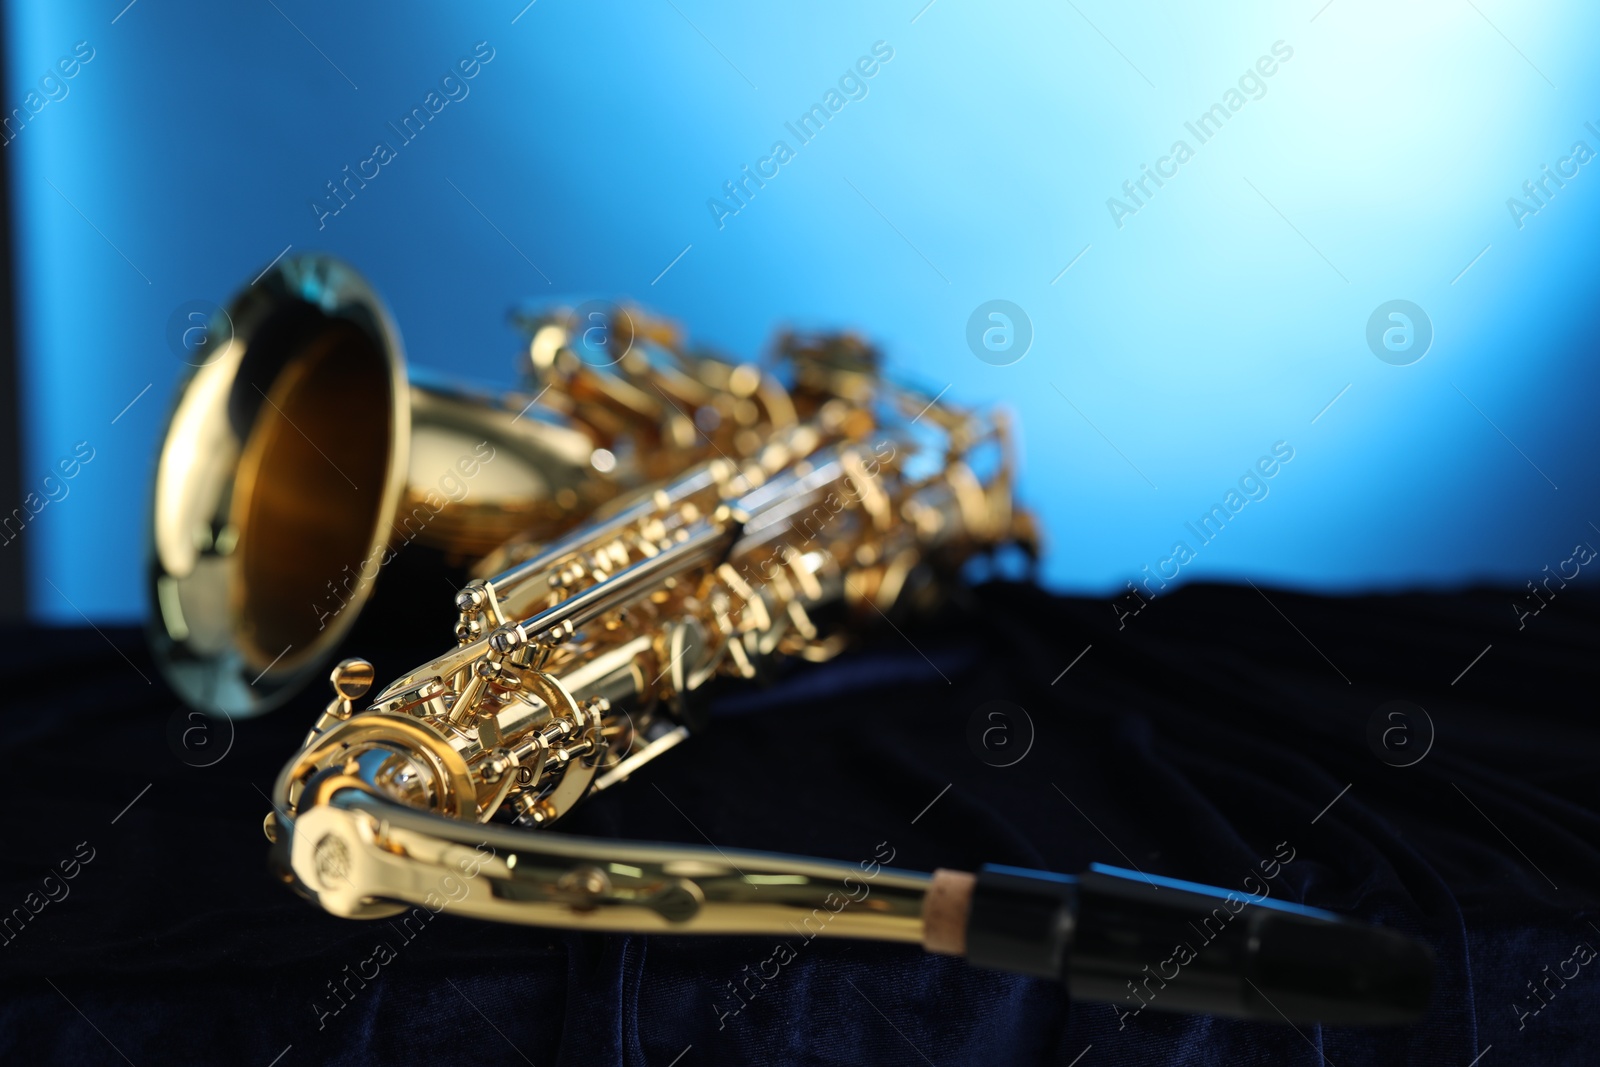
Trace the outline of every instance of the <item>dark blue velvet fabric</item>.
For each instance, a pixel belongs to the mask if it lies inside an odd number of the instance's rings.
[[[268,879],[260,825],[273,776],[300,739],[323,694],[237,727],[228,756],[206,769],[180,763],[165,736],[173,705],[134,632],[107,634],[131,665],[92,630],[4,635],[6,825],[0,915],[18,907],[85,844],[94,857],[0,947],[0,1063],[313,1063],[754,1064],[1338,1064],[1587,1064],[1600,1062],[1600,963],[1574,963],[1575,945],[1600,946],[1600,736],[1593,685],[1600,626],[1595,600],[1571,591],[1520,632],[1501,593],[1329,599],[1224,587],[1184,588],[1121,620],[1106,602],[1053,598],[1024,585],[992,584],[965,595],[940,617],[881,632],[835,663],[786,671],[765,686],[722,686],[710,730],[587,807],[556,831],[796,852],[859,862],[892,848],[895,865],[920,870],[995,862],[1074,872],[1096,861],[1234,888],[1284,845],[1294,853],[1271,883],[1273,895],[1381,922],[1427,940],[1437,953],[1437,993],[1419,1025],[1384,1029],[1299,1027],[1181,1015],[1071,1000],[1057,984],[976,969],[911,947],[790,936],[791,957],[770,980],[776,939],[601,936],[498,927],[442,914],[416,930],[329,918]],[[995,698],[1023,707],[1033,726],[1033,746],[1015,766],[991,767],[969,743],[968,719]],[[1369,726],[1394,699],[1424,707],[1436,731],[1431,751],[1411,767],[1385,764],[1369,741]],[[363,647],[386,677],[427,655],[371,624]],[[391,957],[364,986],[349,978],[382,942]],[[351,982],[338,1012],[328,984]]]

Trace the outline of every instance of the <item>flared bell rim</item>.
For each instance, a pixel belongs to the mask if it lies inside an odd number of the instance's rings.
[[[253,636],[256,623],[240,605],[251,544],[243,518],[256,494],[262,449],[251,445],[269,420],[289,439],[296,433],[364,497],[359,527],[346,533],[366,546],[357,561],[380,560],[390,540],[390,522],[404,494],[411,438],[406,365],[399,331],[373,288],[354,268],[329,254],[307,253],[284,257],[236,295],[226,311],[227,329],[212,331],[178,390],[159,451],[149,525],[148,590],[151,605],[148,629],[154,656],[167,681],[187,705],[233,717],[258,715],[284,702],[327,664],[372,594],[373,582],[367,575],[334,591],[338,598],[305,604],[305,617],[320,624],[308,638],[271,653]],[[364,388],[349,396],[317,396],[317,380],[306,386],[312,398],[384,427],[364,477],[365,490],[272,398],[286,377],[303,371],[306,354],[321,335],[326,341],[316,363],[338,375],[360,374]],[[332,331],[357,342],[339,351]],[[364,360],[355,373],[347,365]]]

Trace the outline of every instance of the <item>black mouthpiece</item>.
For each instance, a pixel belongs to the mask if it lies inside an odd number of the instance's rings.
[[[978,872],[967,924],[967,958],[976,965],[1063,979],[1073,997],[1110,1002],[1125,1021],[1146,1008],[1223,1015],[1277,1022],[1360,1025],[1405,1023],[1418,1020],[1427,1007],[1432,984],[1433,956],[1425,945],[1390,930],[1339,917],[1330,912],[1196,884],[1098,865],[1076,877],[989,865]]]

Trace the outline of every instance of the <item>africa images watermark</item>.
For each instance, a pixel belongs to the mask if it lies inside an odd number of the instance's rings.
[[[878,481],[882,466],[893,461],[897,453],[895,443],[885,440],[874,445],[872,458],[864,459],[844,476],[842,490],[830,490],[811,510],[789,517],[789,531],[800,537],[801,546],[808,545],[839,515],[849,509],[863,507],[867,502],[887,499]],[[806,554],[786,537],[777,548],[758,562],[746,561],[740,565],[739,574],[751,589],[757,589],[776,579],[787,568],[791,568]]]
[[[1511,1009],[1518,1019],[1520,1031],[1525,1029],[1529,1016],[1536,1016],[1557,997],[1559,991],[1565,989],[1568,982],[1580,977],[1581,969],[1596,958],[1596,950],[1588,941],[1576,943],[1569,956],[1558,962],[1555,972],[1547,963],[1542,969],[1543,976],[1537,984],[1531,979],[1525,983],[1531,995],[1526,998],[1527,1007],[1513,1003]]]
[[[792,149],[786,140],[775,141],[766,155],[757,160],[753,170],[749,164],[742,165],[739,179],[726,181],[723,186],[725,197],[710,197],[707,206],[719,230],[723,229],[727,218],[738,215],[770,179],[777,177],[783,166],[797,157],[797,148],[807,144],[824,129],[828,122],[842,111],[848,102],[864,100],[869,92],[868,82],[894,57],[894,49],[882,39],[872,44],[871,55],[860,56],[854,66],[843,73],[834,87],[827,89],[820,103],[815,103],[795,120],[784,124],[797,143]]]
[[[411,511],[400,518],[394,530],[404,538],[398,543],[391,541],[381,544],[353,569],[346,563],[341,573],[343,577],[337,586],[332,578],[327,583],[328,595],[310,605],[318,620],[318,631],[325,629],[328,619],[335,618],[347,607],[357,592],[372,583],[383,568],[394,559],[400,550],[412,542],[449,503],[461,503],[468,494],[468,481],[497,456],[496,449],[486,441],[480,441],[471,454],[461,456],[439,479],[437,490],[429,489]]]
[[[1248,100],[1259,100],[1267,94],[1267,79],[1278,73],[1280,62],[1286,63],[1294,54],[1293,48],[1279,39],[1271,45],[1271,55],[1263,55],[1238,78],[1237,87],[1230,86],[1221,96],[1221,100],[1184,125],[1199,146],[1205,144],[1220,131],[1231,116],[1243,109]],[[1183,138],[1172,143],[1169,153],[1156,159],[1153,165],[1141,164],[1139,177],[1123,182],[1122,192],[1126,199],[1107,198],[1106,205],[1112,221],[1119,230],[1125,227],[1124,218],[1137,214],[1166,182],[1178,175],[1180,167],[1195,156],[1195,149]]]
[[[1551,573],[1551,566],[1547,564],[1541,569],[1544,577],[1537,587],[1532,579],[1525,584],[1530,594],[1520,602],[1513,602],[1512,607],[1517,619],[1519,631],[1525,628],[1529,617],[1535,617],[1554,600],[1559,591],[1566,588],[1567,583],[1578,578],[1582,567],[1595,559],[1596,551],[1590,543],[1583,541],[1574,546],[1571,556],[1557,564],[1555,573]],[[1553,590],[1550,586],[1552,579],[1558,583],[1557,588]],[[1545,596],[1539,595],[1542,587]],[[1570,565],[1571,573],[1566,572]]]
[[[991,767],[1004,768],[1016,765],[1029,754],[1035,739],[1035,730],[1030,716],[1024,708],[1011,702],[997,699],[985,702],[970,714],[966,726],[966,736],[969,748],[980,760]]]
[[[1515,196],[1507,198],[1506,207],[1518,230],[1525,229],[1525,219],[1538,215],[1570,180],[1578,176],[1582,167],[1595,158],[1596,152],[1584,140],[1576,140],[1567,155],[1558,159],[1554,171],[1549,164],[1542,164],[1540,177],[1524,181],[1522,188],[1522,200]],[[1583,124],[1595,137],[1600,138],[1600,131],[1592,121]]]
[[[496,850],[484,841],[475,846],[475,857],[457,860],[461,876],[448,872],[440,878],[437,888],[429,890],[422,902],[402,918],[398,927],[392,921],[387,924],[398,935],[396,941],[401,949],[412,942],[449,903],[459,903],[469,895],[467,882],[478,875],[483,863],[496,858]],[[326,985],[333,1006],[326,1006],[313,999],[311,1007],[319,1022],[318,1030],[325,1029],[328,1019],[339,1014],[369,982],[377,980],[382,967],[398,958],[397,949],[387,940],[380,940],[370,955],[353,965],[346,964],[342,970],[342,979],[329,979]]]
[[[30,90],[24,96],[20,107],[12,108],[9,113],[0,123],[0,145],[8,145],[18,137],[21,131],[51,103],[65,100],[70,92],[69,81],[78,76],[83,67],[95,58],[96,50],[85,40],[74,44],[72,55],[59,58],[54,68],[45,72],[38,80],[38,91]]]
[[[876,845],[873,859],[861,861],[858,865],[864,878],[853,885],[854,875],[843,877],[840,891],[829,891],[821,905],[803,919],[799,927],[789,924],[803,940],[799,943],[801,949],[823,931],[834,916],[853,904],[859,905],[870,897],[871,885],[884,864],[892,863],[897,851],[884,840]],[[788,940],[777,943],[769,956],[758,964],[753,974],[749,965],[744,966],[745,975],[737,984],[731,979],[725,984],[738,1006],[724,1008],[713,1001],[712,1007],[719,1021],[719,1030],[724,1029],[728,1018],[739,1014],[747,1005],[746,997],[740,995],[741,989],[752,1001],[782,974],[782,968],[798,957],[798,950]],[[749,987],[752,980],[760,982],[756,989]],[[882,853],[885,848],[889,849],[887,857]]]
[[[1418,704],[1404,700],[1390,700],[1376,707],[1369,717],[1366,734],[1369,749],[1382,763],[1395,768],[1408,768],[1421,762],[1431,751],[1435,738],[1435,728],[1428,712]]]
[[[58,861],[59,877],[54,873],[45,876],[40,883],[40,891],[30,891],[24,897],[22,903],[0,918],[0,946],[9,947],[25,927],[50,904],[64,901],[71,892],[68,883],[81,872],[82,867],[93,861],[96,855],[95,849],[86,841],[78,844],[72,857]]]
[[[358,162],[353,170],[347,163],[342,169],[343,178],[337,186],[333,180],[325,182],[329,194],[308,200],[319,231],[325,228],[327,219],[340,214],[366,185],[380,176],[382,168],[398,157],[399,148],[409,145],[450,103],[464,101],[471,91],[467,83],[481,73],[481,68],[495,58],[495,51],[485,40],[476,43],[471,56],[459,60],[455,66],[441,78],[439,91],[430,90],[419,105],[415,106],[396,123],[392,121],[387,124],[399,137],[399,147],[386,140],[375,143],[370,156]]]
[[[70,492],[70,483],[95,456],[95,450],[86,440],[75,445],[71,456],[59,460],[51,474],[45,475],[41,481],[43,496],[31,491],[26,494],[19,507],[12,509],[11,513],[0,520],[0,546],[6,546],[16,539],[31,521],[51,503],[64,500]]]
[[[1241,883],[1246,895],[1230,891],[1197,928],[1191,921],[1189,926],[1195,930],[1200,948],[1196,949],[1193,942],[1185,941],[1176,944],[1170,956],[1156,964],[1154,974],[1148,964],[1141,969],[1144,977],[1137,986],[1133,980],[1126,982],[1129,993],[1124,995],[1124,1000],[1136,1000],[1138,1006],[1122,1009],[1115,1005],[1108,1005],[1118,1017],[1120,1030],[1125,1028],[1129,1017],[1137,1016],[1144,1008],[1158,999],[1158,992],[1182,975],[1182,968],[1192,961],[1226,929],[1232,921],[1248,904],[1259,904],[1270,896],[1270,884],[1296,856],[1296,850],[1285,841],[1277,843],[1273,857],[1257,863],[1263,877],[1257,878],[1254,872],[1246,876]],[[1158,988],[1150,988],[1153,980]],[[1259,888],[1251,888],[1252,881]]]
[[[1294,448],[1285,441],[1277,441],[1269,454],[1260,456],[1253,467],[1247,469],[1237,481],[1237,488],[1228,487],[1219,503],[1215,503],[1195,520],[1185,523],[1185,528],[1197,541],[1198,547],[1192,547],[1186,539],[1179,539],[1174,543],[1168,556],[1158,561],[1154,574],[1147,563],[1142,569],[1144,577],[1139,583],[1152,598],[1164,590],[1169,581],[1177,578],[1182,568],[1197,558],[1199,549],[1211,543],[1249,503],[1265,499],[1270,493],[1269,483],[1295,455]],[[1112,610],[1117,614],[1120,630],[1126,627],[1126,619],[1141,612],[1147,604],[1132,580],[1127,583],[1128,594],[1112,602]],[[1130,595],[1138,606],[1124,603]],[[1174,569],[1169,573],[1165,568],[1170,565]]]

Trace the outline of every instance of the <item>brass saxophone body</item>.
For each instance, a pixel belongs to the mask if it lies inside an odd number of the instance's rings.
[[[1032,523],[1014,507],[1009,431],[1003,416],[966,413],[883,381],[873,351],[852,336],[788,337],[778,347],[788,403],[768,400],[766,408],[796,412],[745,455],[718,454],[603,507],[584,525],[548,543],[514,540],[492,554],[457,598],[456,647],[387,684],[358,712],[373,680],[370,664],[348,659],[333,671],[336,694],[280,776],[267,826],[286,879],[340,915],[391,914],[454,863],[474,859],[472,886],[496,886],[455,905],[469,914],[550,925],[763,932],[818,905],[815,883],[835,889],[842,874],[823,862],[747,857],[737,864],[716,850],[590,842],[544,831],[582,799],[624,781],[705,726],[704,688],[719,675],[751,679],[785,656],[817,663],[838,654],[857,630],[933,599],[969,558],[1010,543],[1033,549]],[[887,937],[874,915],[915,941],[926,876],[901,873],[880,882],[876,904],[835,932]],[[754,897],[752,875],[789,888]]]

